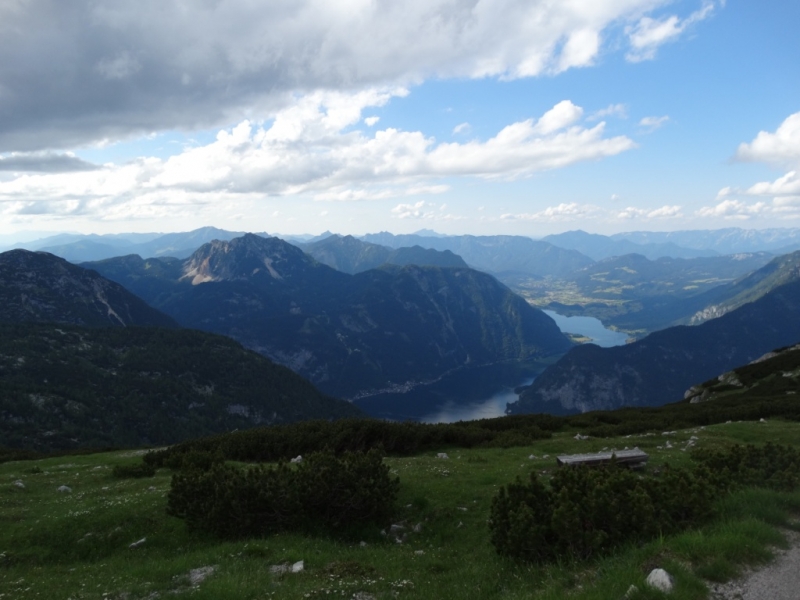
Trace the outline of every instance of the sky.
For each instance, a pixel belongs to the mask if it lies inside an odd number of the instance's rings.
[[[100,233],[185,231],[211,224],[229,230],[295,234],[436,231],[451,234],[510,234],[536,237],[577,229],[606,234],[639,230],[800,227],[800,3],[795,0],[408,0],[393,2],[381,0],[140,0],[133,2],[94,0],[3,0],[0,4],[0,235],[61,231]]]

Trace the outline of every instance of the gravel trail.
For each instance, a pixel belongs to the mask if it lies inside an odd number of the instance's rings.
[[[767,565],[750,571],[740,578],[723,584],[712,584],[711,589],[710,600],[800,600],[800,533],[792,531],[785,531],[790,547],[786,550],[776,550],[774,560]]]

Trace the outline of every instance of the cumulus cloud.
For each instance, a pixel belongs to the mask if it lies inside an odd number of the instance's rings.
[[[319,92],[305,96],[293,106],[278,113],[269,126],[259,126],[247,121],[220,131],[212,143],[186,149],[169,159],[144,158],[122,165],[106,165],[100,170],[76,173],[24,174],[0,184],[0,201],[10,206],[22,199],[47,203],[80,201],[69,210],[83,214],[96,210],[109,214],[109,206],[149,207],[163,211],[195,203],[223,202],[226,198],[304,195],[321,200],[355,201],[440,193],[449,188],[439,180],[454,176],[514,179],[580,162],[611,157],[636,146],[627,136],[605,137],[603,122],[587,128],[577,122],[583,110],[569,101],[561,102],[539,118],[510,124],[487,141],[473,140],[463,143],[440,143],[420,132],[389,128],[369,134],[350,128],[361,121],[364,108],[384,105],[392,96],[406,94],[403,89],[348,94]],[[119,209],[118,214],[127,215],[130,211]]]
[[[27,0],[0,4],[0,152],[71,148],[105,139],[114,140],[155,131],[223,127],[247,118],[258,123],[294,103],[296,98],[318,90],[348,92],[377,87],[409,86],[432,77],[498,78],[511,79],[549,74],[592,65],[603,50],[604,33],[622,23],[637,21],[629,36],[636,56],[651,55],[657,45],[704,17],[710,8],[666,25],[645,16],[668,0],[480,0],[410,0],[403,2],[331,2],[327,0],[281,0],[265,3],[242,0],[179,2],[143,0],[133,3],[84,0]]]
[[[749,143],[741,143],[735,155],[736,160],[751,162],[763,162],[779,166],[800,166],[800,112],[791,115],[785,119],[775,132],[762,131]]]
[[[766,202],[760,202],[752,204],[748,204],[739,200],[731,199],[727,199],[713,206],[703,207],[696,211],[696,214],[701,217],[708,217],[717,219],[721,218],[727,220],[747,220],[764,214],[770,212],[771,207]]]
[[[717,2],[706,0],[699,9],[683,19],[676,15],[671,15],[658,18],[647,16],[640,18],[636,24],[628,27],[626,31],[628,35],[631,48],[626,57],[630,62],[637,62],[653,59],[662,45],[676,40],[693,25],[710,17],[718,6],[724,6],[724,0]]]
[[[774,166],[792,169],[773,181],[764,181],[756,183],[744,190],[726,186],[717,193],[718,205],[700,208],[700,213],[707,215],[715,215],[731,219],[748,219],[766,215],[780,216],[784,218],[800,218],[800,113],[794,113],[785,119],[775,132],[760,131],[751,142],[740,144],[735,155],[735,160],[751,162],[762,162]],[[760,197],[765,199],[749,203],[743,201],[740,197]]]

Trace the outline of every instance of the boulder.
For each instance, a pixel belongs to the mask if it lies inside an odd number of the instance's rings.
[[[665,593],[671,592],[674,586],[671,575],[661,568],[656,568],[650,572],[646,580],[646,584],[651,587]]]

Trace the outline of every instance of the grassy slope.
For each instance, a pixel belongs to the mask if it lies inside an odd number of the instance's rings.
[[[518,565],[498,557],[488,541],[487,518],[492,497],[499,486],[531,471],[553,470],[555,454],[637,445],[651,454],[651,469],[667,461],[675,465],[690,461],[684,445],[693,434],[699,447],[716,447],[734,442],[800,444],[800,424],[771,421],[764,423],[734,423],[680,431],[671,436],[653,435],[575,441],[574,431],[561,433],[526,448],[449,450],[450,460],[435,459],[435,451],[412,457],[386,459],[402,480],[397,522],[422,525],[421,533],[410,533],[403,545],[389,540],[376,531],[365,531],[348,541],[285,535],[239,542],[223,542],[186,532],[182,522],[164,514],[170,473],[162,469],[154,479],[121,480],[110,477],[113,465],[137,462],[133,452],[120,452],[0,464],[0,598],[147,598],[154,592],[189,591],[188,573],[193,569],[216,564],[216,572],[191,592],[193,598],[226,599],[353,597],[363,591],[377,598],[456,598],[470,599],[563,598],[596,599],[621,597],[632,583],[640,586],[651,568],[661,565],[677,576],[678,587],[673,599],[705,598],[705,587],[699,575],[722,580],[736,573],[736,565],[767,560],[769,544],[782,544],[782,535],[772,526],[785,524],[788,512],[800,511],[800,495],[745,491],[720,502],[720,518],[703,530],[663,539],[588,563],[534,567]],[[268,565],[306,560],[304,573],[273,576]],[[59,485],[71,486],[71,495],[55,491]],[[638,598],[661,598],[656,592],[643,592]],[[146,542],[132,550],[131,543],[146,537]],[[18,479],[24,482],[24,489],[12,485]],[[668,438],[673,449],[664,448]]]

